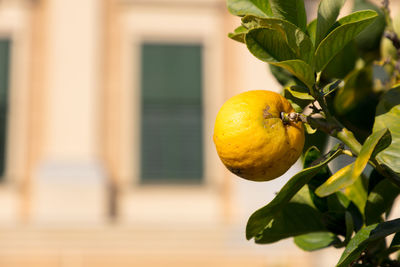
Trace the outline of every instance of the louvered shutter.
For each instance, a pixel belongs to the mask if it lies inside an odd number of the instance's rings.
[[[146,43],[142,45],[141,106],[141,178],[143,183],[200,183],[203,177],[202,112],[202,45],[164,44]]]

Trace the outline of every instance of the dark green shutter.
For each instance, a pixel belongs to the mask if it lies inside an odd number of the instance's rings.
[[[9,77],[9,69],[10,47],[10,40],[6,39],[0,39],[0,179],[3,179],[5,168],[6,143],[7,124],[8,106],[8,99]]]
[[[203,127],[202,114],[202,45],[160,44],[144,43],[142,47],[141,104],[141,183],[201,183],[203,176],[203,155],[202,132]]]

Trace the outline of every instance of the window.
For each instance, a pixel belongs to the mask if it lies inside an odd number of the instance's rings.
[[[152,183],[162,184],[175,183],[201,183],[203,178],[203,152],[202,133],[203,129],[202,110],[202,46],[198,44],[175,44],[143,43],[141,49],[142,56],[141,67],[141,183],[147,184]]]
[[[10,40],[6,39],[0,39],[0,179],[3,179],[5,171],[6,142],[7,124],[8,102],[9,73],[10,44]]]

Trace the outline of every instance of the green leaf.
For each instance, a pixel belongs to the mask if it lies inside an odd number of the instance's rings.
[[[346,211],[350,213],[352,217],[353,224],[355,231],[356,232],[361,229],[364,223],[364,218],[357,206],[355,205],[353,201],[350,201],[349,205],[346,207]],[[335,193],[338,194],[339,192]]]
[[[373,132],[366,140],[364,143],[356,160],[354,163],[354,167],[352,171],[352,175],[351,179],[355,179],[361,174],[376,148],[377,150],[384,148],[382,147],[387,147],[387,140],[389,140],[388,135],[390,136],[390,131],[386,128],[385,128],[378,131]],[[380,143],[383,145],[377,147],[378,143]],[[383,142],[381,141],[384,140]]]
[[[286,99],[289,101],[293,108],[295,112],[300,113],[303,111],[303,108],[291,100],[290,99]]]
[[[356,106],[362,100],[372,91],[373,85],[372,68],[364,68],[360,70],[355,70],[350,73],[345,77],[344,82],[344,86],[339,89],[334,99],[334,107],[337,114],[342,115],[347,113],[353,110]]]
[[[304,169],[312,166],[314,162],[321,158],[322,155],[320,151],[317,147],[313,146],[306,151],[304,158],[303,167]]]
[[[327,232],[312,232],[314,233],[310,233],[302,235],[296,236],[294,239],[295,244],[302,249],[306,251],[313,251],[324,248],[329,247],[329,246],[340,242],[340,240],[333,233]]]
[[[339,52],[377,17],[377,13],[375,11],[367,10],[353,13],[341,19],[337,22],[337,27],[329,33],[327,37],[323,39],[316,50],[315,55],[315,67],[316,71],[320,71],[324,69],[331,59]]]
[[[309,93],[308,89],[301,86],[293,85],[294,86],[289,86],[284,89],[288,91],[294,96],[294,97],[305,100],[314,100],[314,99]]]
[[[377,12],[378,16],[374,22],[363,30],[355,39],[357,46],[358,50],[367,53],[379,49],[380,44],[384,30],[385,30],[386,22],[385,16],[380,7],[374,4],[369,1],[363,0],[355,0],[353,11],[364,10],[373,10]]]
[[[317,129],[315,128],[316,129],[312,128],[312,126],[310,124],[306,123],[304,124],[305,128],[305,129],[307,133],[307,134],[311,135],[315,133],[316,133]]]
[[[328,210],[328,201],[325,197],[324,199],[317,197],[314,192],[316,188],[326,181],[331,175],[331,172],[328,166],[324,166],[307,184],[309,188],[311,198],[314,204],[320,212],[324,212]],[[320,150],[316,146],[312,146],[305,152],[304,159],[303,168],[307,168],[313,165],[315,161],[322,157]]]
[[[255,242],[261,244],[272,243],[286,238],[316,231],[326,231],[321,214],[315,208],[310,197],[310,194],[307,186],[305,186],[295,195],[291,201],[284,206],[276,213],[271,221],[264,230],[255,237]]]
[[[373,132],[379,131],[387,127],[390,130],[392,141],[389,147],[388,147],[381,152],[377,154],[376,158],[380,164],[384,164],[390,168],[394,173],[400,174],[400,107],[400,86],[387,91],[382,98],[377,107],[376,112],[375,122],[373,128]]]
[[[316,36],[317,19],[315,19],[311,21],[307,26],[307,33],[311,40],[314,46],[315,46]]]
[[[360,230],[350,241],[346,247],[336,267],[342,267],[349,266],[353,261],[357,259],[363,250],[366,249],[369,243],[376,241],[396,232],[400,231],[400,218],[395,220],[389,221],[378,224],[374,224],[366,227]]]
[[[342,50],[337,53],[324,69],[322,75],[326,80],[335,79],[343,79],[355,68],[356,62],[359,57],[357,48],[355,44],[354,40],[348,43]]]
[[[261,60],[285,69],[295,76],[310,88],[313,86],[314,82],[313,72],[310,66],[305,62],[296,58],[304,58],[302,51],[313,45],[310,40],[302,42],[297,46],[292,44],[289,47],[289,43],[293,41],[290,36],[286,35],[285,29],[289,29],[288,31],[294,30],[295,25],[289,25],[288,23],[272,19],[266,19],[262,20],[263,25],[267,25],[267,21],[272,28],[274,29],[265,27],[251,29],[246,35],[245,40],[248,49],[254,56]],[[306,54],[310,55],[310,49],[306,52]],[[304,34],[299,34],[302,35],[308,37]]]
[[[315,193],[320,197],[324,197],[334,193],[343,188],[353,183],[352,182],[352,181],[349,182],[351,175],[353,164],[350,164],[346,166],[339,170],[329,178],[326,182],[316,189]]]
[[[258,210],[251,215],[248,221],[246,229],[246,238],[250,239],[258,234],[266,228],[270,223],[273,219],[276,214],[285,206],[302,187],[306,184],[325,166],[332,160],[343,152],[341,147],[337,147],[336,149],[330,151],[326,156],[315,162],[313,166],[304,169],[295,175],[286,183],[275,197],[270,203],[263,207]]]
[[[334,81],[330,83],[325,86],[324,86],[322,91],[324,96],[326,96],[337,90],[342,82],[341,80],[337,80],[335,81]]]
[[[373,151],[371,158],[375,158],[377,154],[384,150],[385,149],[391,144],[392,140],[391,134],[389,130],[387,130],[378,142]],[[383,128],[382,130],[384,130]]]
[[[227,6],[230,13],[234,15],[240,16],[253,15],[261,18],[265,18],[272,17],[281,19],[289,22],[297,26],[305,33],[306,27],[306,23],[307,19],[303,0],[227,0]]]
[[[336,20],[345,1],[346,0],[322,0],[319,5],[318,10],[317,20],[316,35],[316,45],[318,45],[324,38],[336,21]]]
[[[243,26],[240,26],[236,28],[233,33],[229,33],[228,36],[230,38],[236,41],[243,43],[245,43],[245,35],[248,31],[248,29]]]
[[[361,179],[360,176],[362,172],[366,166],[376,146],[383,136],[388,134],[388,129],[385,128],[379,131],[372,133],[367,139],[362,147],[360,152],[355,162],[341,169],[332,176],[322,185],[316,190],[317,195],[322,196],[326,196],[353,184],[357,179]]]
[[[306,88],[307,88],[306,84],[304,83],[285,68],[287,68],[292,70],[292,72],[296,72],[297,66],[296,68],[292,67],[290,67],[290,61],[288,66],[283,66],[283,64],[268,64],[270,72],[281,85],[285,87],[288,86],[293,86],[291,85],[300,86]],[[289,100],[295,101],[298,106],[302,107],[300,111],[300,114],[303,110],[303,108],[309,104],[309,101],[304,101],[296,99],[293,98],[292,95],[287,92],[284,91],[284,97],[288,99]],[[305,71],[298,69],[300,70],[296,73],[300,76],[300,73]]]
[[[346,234],[344,243],[345,242],[346,244],[351,238],[352,234],[354,230],[354,225],[352,216],[350,212],[346,211],[345,214],[346,233]]]
[[[400,189],[387,179],[384,179],[376,185],[369,195],[367,201],[365,208],[365,216],[366,224],[368,225],[380,222],[382,221],[382,214],[388,211],[391,207],[395,199],[400,193]]]
[[[300,28],[304,33],[306,30],[306,25],[307,21],[306,12],[304,4],[304,0],[269,0],[274,17],[289,21]]]
[[[260,28],[256,28],[249,31],[245,38],[245,42],[249,51],[256,57],[261,60],[267,62],[272,62],[290,60],[297,58],[295,52],[291,49],[286,40],[286,36],[281,32],[265,27]]]
[[[314,84],[314,79],[313,72],[311,68],[308,64],[303,61],[299,60],[286,60],[288,61],[274,62],[270,62],[270,64],[277,66],[278,66],[285,69],[291,73],[307,86],[308,88],[312,88]],[[312,100],[314,99],[310,94],[307,100]]]
[[[368,195],[367,188],[367,187],[364,182],[366,178],[362,175],[361,175],[360,179],[356,179],[354,183],[346,188],[345,187],[344,193],[348,199],[352,201],[357,207],[362,214],[364,214],[364,210],[366,205]]]
[[[260,17],[269,17],[273,16],[271,8],[269,1],[265,0],[227,0],[227,5],[228,11],[232,14],[237,16],[254,15]]]
[[[269,56],[267,58],[271,57],[273,59],[264,60],[265,56],[262,56],[261,60],[268,61],[281,61],[293,59],[300,59],[307,63],[311,63],[312,60],[314,47],[308,35],[295,25],[285,20],[273,18],[260,18],[253,16],[247,16],[242,19],[242,24],[250,30],[246,37],[246,44],[248,35],[252,45],[255,41]],[[247,48],[258,58],[257,54],[253,53],[251,46]]]

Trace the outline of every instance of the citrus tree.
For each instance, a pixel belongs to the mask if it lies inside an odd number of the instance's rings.
[[[280,124],[262,124],[269,134],[272,128],[282,128],[301,123],[306,131],[304,150],[301,137],[295,141],[302,152],[303,168],[284,185],[271,202],[255,211],[247,221],[246,238],[260,244],[266,244],[293,237],[296,245],[305,250],[311,251],[328,247],[343,248],[343,253],[336,266],[399,266],[395,252],[400,249],[400,219],[387,219],[400,189],[400,41],[397,35],[398,27],[390,17],[388,1],[383,1],[380,8],[365,0],[354,0],[353,13],[337,18],[345,0],[323,0],[319,3],[317,18],[308,23],[303,0],[227,0],[228,10],[234,15],[241,17],[241,24],[228,36],[234,40],[243,43],[256,58],[269,64],[272,73],[283,87],[283,94],[293,108],[279,109],[275,101],[262,110],[261,119],[279,118]],[[270,134],[251,137],[251,131],[262,131],[242,122],[248,120],[252,123],[258,121],[258,117],[243,115],[247,112],[257,112],[246,107],[258,105],[263,96],[251,97],[247,95],[240,95],[246,106],[236,99],[229,102],[218,115],[214,135],[217,150],[223,162],[232,172],[249,180],[266,181],[274,177],[262,176],[283,162],[290,166],[294,161],[288,162],[285,156],[275,157],[280,149],[264,149],[270,145],[282,141],[293,141],[291,135]],[[338,162],[337,158],[346,158],[348,163],[332,172],[328,164]],[[339,140],[335,146],[327,147],[328,136]],[[283,155],[289,153],[282,142]],[[271,137],[268,142],[259,141],[267,137]],[[243,143],[251,143],[244,149]],[[266,154],[269,161],[261,158]],[[242,115],[230,115],[235,112]],[[268,168],[262,168],[268,163]]]

